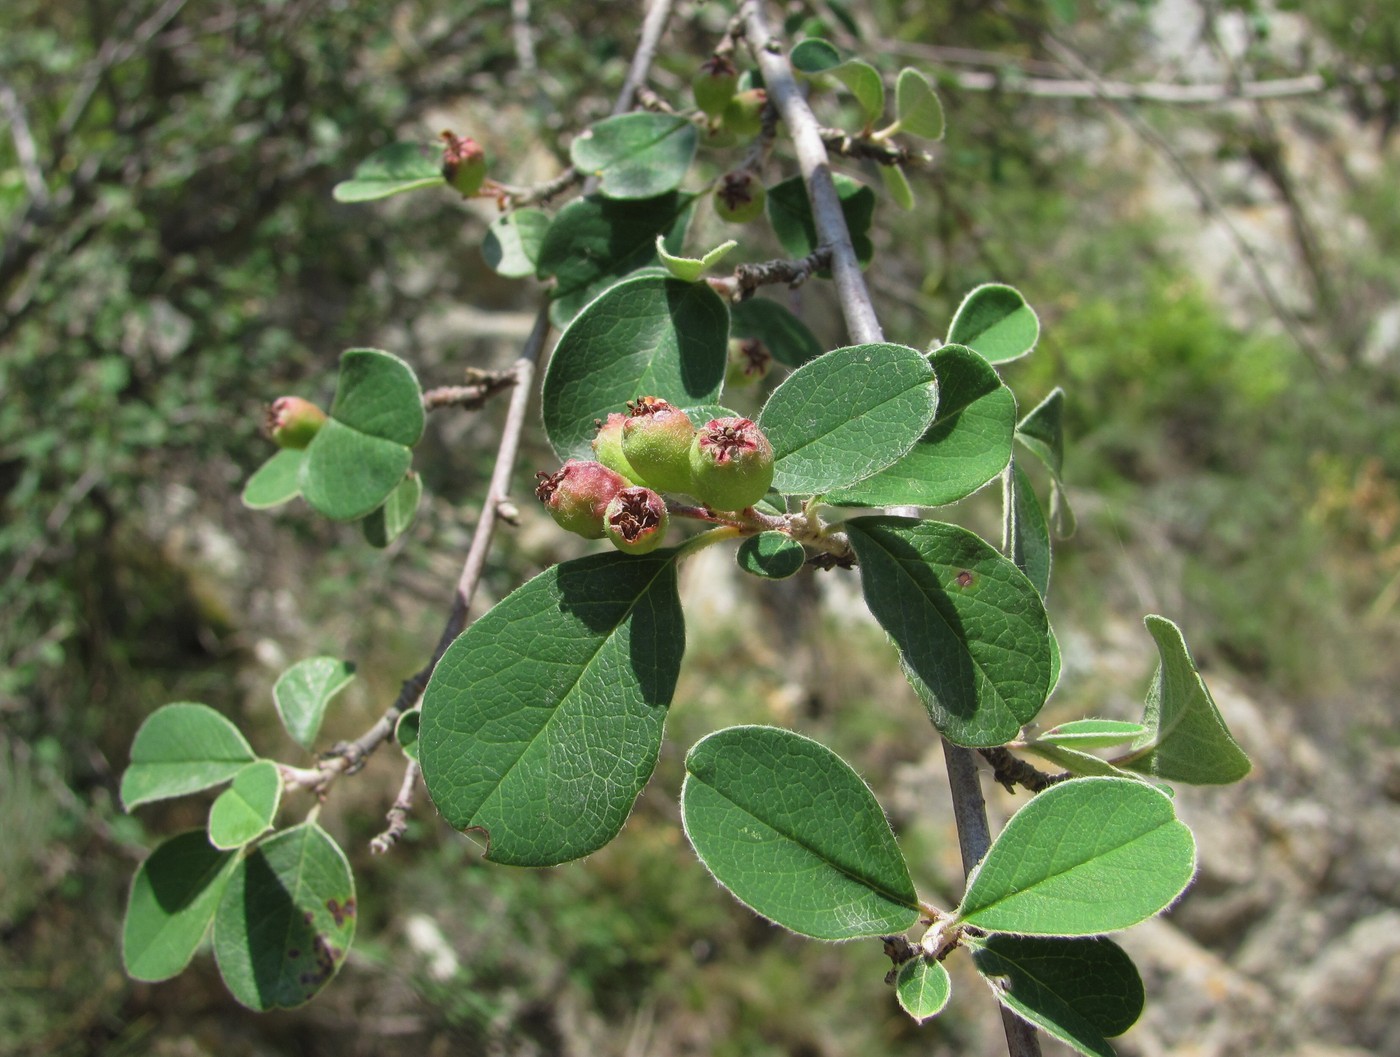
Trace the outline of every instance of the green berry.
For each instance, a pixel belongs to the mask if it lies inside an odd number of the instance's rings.
[[[480,190],[486,176],[486,159],[484,149],[472,138],[460,138],[448,130],[440,134],[445,143],[442,165],[442,173],[447,182],[465,197],[475,196]]]
[[[714,202],[717,215],[726,222],[740,224],[749,222],[762,215],[766,200],[766,190],[752,170],[741,169],[725,173],[716,188],[714,195]]]
[[[763,433],[751,420],[744,418],[711,419],[696,435],[690,453],[694,495],[714,510],[733,511],[745,509],[762,499],[770,487],[774,471],[774,454],[771,444]]]
[[[747,140],[757,136],[762,127],[762,114],[768,100],[765,89],[758,88],[736,93],[725,108],[723,116],[723,122],[726,128],[730,129],[739,140]]]
[[[622,427],[621,449],[628,462],[640,476],[641,482],[658,491],[688,493],[692,492],[690,476],[690,448],[695,435],[695,428],[685,413],[659,397],[645,396],[628,405],[630,412]]]
[[[771,367],[773,357],[763,342],[755,338],[734,338],[729,341],[728,352],[728,360],[725,383],[726,387],[745,387],[753,384],[765,377]]]
[[[609,503],[605,512],[605,529],[607,536],[619,550],[631,554],[645,554],[660,547],[669,524],[669,512],[663,498],[653,490],[643,487],[631,487],[621,490]]]
[[[607,506],[618,493],[628,486],[628,482],[617,472],[597,462],[570,459],[555,473],[538,472],[540,481],[535,494],[545,505],[557,523],[566,530],[590,539],[602,538],[605,534],[604,517]]]
[[[597,432],[591,443],[596,460],[617,472],[634,484],[642,480],[641,475],[631,466],[622,450],[622,429],[628,415],[614,412],[609,414],[606,420],[597,422]]]
[[[719,118],[724,114],[726,107],[734,95],[738,82],[738,71],[732,62],[726,57],[715,55],[702,64],[692,79],[692,88],[697,105],[701,111],[711,118]]]
[[[288,449],[305,449],[327,419],[326,413],[316,405],[301,397],[279,397],[270,405],[266,418],[267,432],[280,447]]]

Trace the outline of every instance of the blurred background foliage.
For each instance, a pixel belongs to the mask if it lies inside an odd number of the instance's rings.
[[[422,804],[404,847],[379,860],[365,850],[398,781],[389,758],[337,787],[325,816],[354,859],[366,916],[347,971],[307,1010],[255,1018],[230,1002],[207,958],[172,983],[135,986],[120,974],[119,923],[131,869],[160,836],[200,823],[198,804],[120,813],[113,797],[134,728],[162,702],[201,699],[237,719],[260,749],[296,759],[276,728],[267,690],[281,668],[316,651],[354,658],[363,674],[328,727],[347,737],[376,717],[434,642],[487,473],[499,408],[433,424],[418,462],[434,498],[406,540],[385,554],[299,510],[253,515],[236,502],[243,479],[268,454],[260,408],[282,391],[327,399],[342,348],[376,344],[410,358],[427,384],[456,383],[464,367],[506,363],[528,329],[538,294],[491,274],[476,249],[492,209],[428,194],[357,208],[333,203],[329,188],[377,145],[453,128],[485,142],[501,179],[524,184],[558,172],[570,132],[606,113],[632,52],[639,4],[317,0],[11,1],[0,8],[0,931],[0,1054],[531,1053],[871,1054],[965,1050],[982,1037],[971,1002],[920,1031],[883,999],[879,950],[807,945],[758,922],[713,888],[683,842],[673,801],[685,745],[726,721],[794,722],[858,761],[875,786],[920,761],[931,734],[876,630],[840,621],[841,597],[809,622],[850,648],[785,642],[791,607],[814,604],[811,582],[776,596],[701,599],[663,765],[622,838],[585,865],[535,873],[488,866]],[[1058,383],[1069,392],[1070,481],[1082,531],[1059,552],[1053,612],[1067,644],[1066,709],[1126,708],[1151,668],[1144,637],[1112,673],[1104,643],[1148,610],[1181,620],[1204,668],[1265,690],[1335,744],[1392,731],[1377,704],[1397,683],[1395,607],[1400,600],[1400,266],[1400,162],[1391,137],[1400,114],[1400,9],[1385,0],[1003,0],[794,5],[788,27],[831,37],[888,71],[913,63],[940,78],[950,129],[908,215],[882,204],[873,285],[888,335],[916,346],[938,340],[965,290],[986,279],[1015,283],[1043,316],[1042,348],[1006,373],[1027,408]],[[1320,88],[1268,104],[1226,99],[1192,107],[1109,101],[1076,60],[1108,82],[1231,85],[1321,75]],[[690,73],[725,23],[723,4],[682,4],[651,84],[682,106]],[[497,598],[569,546],[527,509],[522,529],[495,550],[486,593]],[[946,833],[895,794],[887,801],[912,859],[952,892],[957,869]],[[830,346],[843,341],[821,293],[797,301]],[[516,485],[549,461],[536,438]],[[1080,93],[1053,97],[1037,86],[1072,79]],[[843,102],[826,94],[818,109],[838,125]]]

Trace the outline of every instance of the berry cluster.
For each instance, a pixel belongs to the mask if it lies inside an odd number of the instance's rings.
[[[762,499],[772,482],[774,459],[772,445],[753,421],[739,417],[716,418],[698,430],[683,411],[657,397],[645,396],[628,404],[628,412],[610,414],[599,426],[592,444],[596,460],[570,460],[552,474],[541,472],[536,493],[560,526],[587,538],[607,538],[626,553],[646,553],[660,546],[669,523],[669,509],[660,492],[691,495],[713,511],[742,511]]]

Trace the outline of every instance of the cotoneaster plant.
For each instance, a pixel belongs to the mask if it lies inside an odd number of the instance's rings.
[[[482,247],[501,274],[542,279],[548,304],[512,370],[425,391],[412,366],[385,350],[351,349],[341,359],[335,398],[318,429],[279,425],[281,449],[245,485],[244,502],[260,509],[300,499],[327,518],[359,523],[369,544],[384,547],[411,525],[423,488],[412,464],[427,414],[509,395],[496,465],[438,648],[363,736],[295,762],[267,759],[215,708],[184,702],[158,708],[138,731],[120,790],[125,807],[221,788],[202,828],[167,839],[136,871],[124,927],[123,960],[132,977],[155,981],[179,974],[207,938],[229,991],[251,1009],[293,1008],[332,980],[353,940],[360,899],[345,855],[317,821],[320,801],[387,741],[403,754],[404,782],[372,847],[385,852],[401,837],[421,783],[443,821],[477,839],[488,861],[542,868],[585,857],[616,838],[656,765],[687,639],[677,568],[701,548],[733,546],[739,569],[763,580],[818,574],[857,578],[866,605],[897,648],[910,691],[943,744],[967,877],[959,884],[906,861],[875,793],[842,758],[801,732],[752,723],[716,730],[688,748],[679,800],[684,834],[715,880],[756,913],[802,936],[883,944],[897,1001],[920,1022],[949,1001],[948,958],[966,959],[1008,1011],[1008,1050],[1017,1057],[1036,1053],[1035,1026],[1096,1057],[1138,1017],[1145,995],[1130,958],[1107,937],[1172,905],[1195,873],[1195,841],[1175,813],[1169,786],[1238,781],[1251,765],[1223,723],[1177,625],[1162,616],[1145,618],[1161,662],[1139,722],[1086,718],[1038,732],[1033,725],[1059,681],[1060,653],[1048,609],[1053,539],[1073,526],[1062,483],[1064,393],[1057,389],[1024,411],[1000,372],[1036,348],[1040,322],[1018,290],[997,283],[976,287],[940,329],[886,338],[863,280],[877,199],[841,153],[881,159],[901,202],[913,194],[903,172],[928,163],[914,139],[942,135],[942,110],[926,77],[911,68],[898,73],[891,124],[882,72],[818,39],[791,43],[773,36],[762,4],[746,0],[701,70],[695,111],[650,92],[648,110],[630,110],[668,10],[657,0],[617,110],[571,140],[572,170],[539,189],[487,183],[467,140],[448,139],[446,156],[397,143],[371,157],[334,193],[347,203],[428,188],[496,195],[503,210]],[[562,529],[609,544],[540,572],[468,624],[467,616],[496,527],[517,515],[509,494],[521,437],[537,396],[544,436],[562,466],[539,474],[537,494]],[[713,271],[733,243],[683,256],[696,203],[717,171],[767,173],[769,234],[790,256]],[[290,737],[311,753],[332,698],[355,676],[348,661],[318,656],[292,665],[273,688],[274,705]],[[762,285],[829,282],[849,335],[825,348],[780,301],[753,296]],[[767,350],[780,376],[753,418],[723,405],[732,341]],[[995,543],[938,516],[942,509],[991,485],[1000,486],[1003,533]],[[988,840],[977,761],[1000,782],[1033,792],[994,840]],[[741,157],[697,157],[728,79],[728,63],[746,80],[721,112]],[[860,126],[828,134],[849,93]],[[561,330],[539,385],[535,374],[552,327]],[[1051,501],[1044,505],[1029,465],[1038,464]]]

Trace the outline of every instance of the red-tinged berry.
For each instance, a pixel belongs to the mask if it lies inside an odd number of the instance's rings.
[[[645,395],[629,405],[629,414],[622,426],[621,446],[623,455],[639,475],[642,483],[658,491],[691,493],[689,453],[696,429],[686,414],[663,399]]]
[[[442,165],[442,173],[447,182],[465,197],[471,197],[479,192],[485,179],[487,164],[484,149],[472,137],[460,138],[450,131],[443,131],[440,136],[445,142]]]
[[[268,409],[265,422],[267,432],[280,447],[290,449],[305,449],[327,419],[326,413],[318,406],[302,398],[289,396],[276,399]]]
[[[741,169],[725,173],[716,187],[714,195],[714,202],[717,215],[726,222],[740,224],[749,222],[762,215],[766,200],[766,190],[756,175],[751,170]]]
[[[751,139],[760,132],[762,125],[762,114],[768,100],[765,89],[757,88],[736,93],[726,106],[723,116],[723,123],[740,141]]]
[[[756,338],[735,338],[730,340],[728,348],[728,360],[725,383],[727,387],[743,387],[752,385],[766,376],[772,365],[773,357],[764,343]]]
[[[694,495],[714,510],[727,511],[743,510],[762,499],[770,487],[774,472],[774,454],[770,442],[754,422],[745,418],[712,419],[696,434],[690,457]]]
[[[643,477],[631,466],[622,449],[622,434],[623,426],[628,417],[626,414],[614,412],[609,414],[606,420],[597,422],[597,432],[591,443],[596,460],[617,472],[634,484],[641,482]]]
[[[738,83],[738,70],[726,56],[714,55],[703,63],[692,79],[692,88],[697,105],[701,111],[711,118],[721,117],[734,94]]]
[[[605,512],[605,530],[607,536],[619,550],[631,554],[645,554],[660,546],[669,525],[669,513],[664,500],[657,492],[645,487],[630,487],[622,490],[610,501]]]
[[[537,474],[540,481],[535,494],[545,505],[557,523],[566,530],[592,540],[605,536],[604,517],[607,506],[618,493],[628,486],[628,482],[617,472],[597,462],[571,459],[551,475],[542,471]]]

